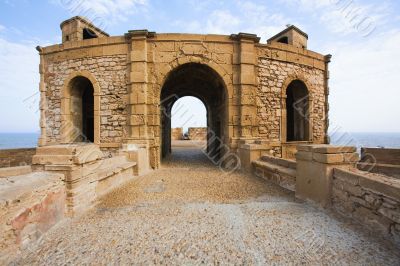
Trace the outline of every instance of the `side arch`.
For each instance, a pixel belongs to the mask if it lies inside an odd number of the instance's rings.
[[[288,143],[287,136],[287,132],[288,112],[287,114],[288,107],[286,103],[287,101],[287,90],[292,83],[298,81],[305,85],[308,95],[308,99],[307,116],[306,118],[308,122],[308,135],[306,139],[302,141],[313,141],[313,117],[312,113],[313,107],[313,94],[314,88],[305,76],[300,74],[294,74],[288,76],[282,86],[281,91],[281,135],[281,143]]]
[[[94,144],[100,144],[100,102],[101,90],[100,86],[98,82],[92,74],[89,71],[83,70],[81,71],[75,71],[68,75],[64,82],[61,93],[61,127],[60,131],[61,135],[61,143],[70,143],[74,141],[72,136],[76,130],[72,121],[71,108],[71,84],[74,79],[81,77],[85,78],[90,81],[90,82],[93,87],[93,100],[94,108],[93,112],[94,126]]]

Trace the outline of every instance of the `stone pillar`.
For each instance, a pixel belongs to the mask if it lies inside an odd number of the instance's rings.
[[[336,168],[342,168],[349,169],[354,167],[356,162],[360,159],[355,147],[323,145],[298,145],[297,148],[296,158],[297,162],[296,187],[296,197],[305,200],[311,200],[319,204],[324,207],[329,206],[331,202],[332,179],[333,169]]]
[[[257,90],[256,79],[257,75],[256,71],[257,55],[255,47],[255,43],[258,43],[260,39],[256,34],[240,33],[230,37],[239,42],[239,54],[238,59],[240,75],[237,81],[239,86],[239,94],[240,102],[239,100],[240,139],[243,144],[249,139],[253,139],[256,134],[256,117],[257,113],[256,98]]]
[[[332,55],[329,54],[325,56],[325,73],[324,84],[325,92],[324,90],[325,98],[325,132],[324,143],[329,144],[330,142],[330,138],[328,134],[329,124],[329,98],[329,81],[330,77],[329,72],[329,64],[331,61]]]
[[[130,47],[128,57],[129,64],[130,66],[128,76],[128,87],[129,99],[128,108],[129,112],[128,127],[129,136],[124,140],[128,144],[135,144],[138,149],[145,149],[149,155],[150,146],[148,132],[148,93],[149,89],[148,74],[148,62],[147,57],[148,49],[147,38],[152,37],[154,33],[143,30],[135,30],[127,32],[126,37],[130,43]],[[150,160],[154,162],[154,158],[149,158]],[[151,166],[154,168],[157,166],[153,165]]]
[[[40,81],[39,85],[40,97],[40,101],[39,105],[40,111],[40,125],[41,133],[38,142],[38,146],[45,146],[46,144],[46,128],[47,130],[46,115],[47,104],[46,97],[46,87],[44,78],[45,68],[44,61],[45,63],[44,57],[43,59],[42,48],[38,45],[36,48],[40,55],[40,63],[39,67]]]
[[[261,143],[259,144],[241,144],[239,149],[238,151],[238,155],[240,160],[241,170],[244,172],[251,172],[252,170],[252,162],[259,159],[262,156],[269,153],[269,150],[272,148],[267,144]]]

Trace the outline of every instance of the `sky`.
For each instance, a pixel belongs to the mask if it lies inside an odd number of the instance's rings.
[[[228,1],[206,0],[154,0],[44,0],[40,1],[18,0],[0,0],[0,111],[2,115],[0,122],[0,132],[34,132],[39,130],[38,94],[39,86],[39,57],[35,47],[39,45],[44,46],[61,42],[61,31],[58,24],[75,15],[84,15],[111,35],[122,35],[131,29],[147,29],[158,32],[201,33],[231,34],[241,32],[254,33],[261,37],[262,42],[285,28],[287,24],[295,25],[309,34],[308,48],[319,53],[333,55],[330,67],[330,120],[331,130],[353,132],[400,132],[400,1],[396,0],[255,0],[232,0]],[[188,102],[192,114],[203,116],[196,124],[204,124],[205,110],[203,105],[193,100]]]

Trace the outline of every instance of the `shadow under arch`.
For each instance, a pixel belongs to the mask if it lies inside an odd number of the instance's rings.
[[[171,112],[173,104],[179,99],[186,96],[190,96],[195,97],[202,101],[207,110],[207,150],[209,157],[216,159],[220,158],[224,150],[223,145],[227,143],[228,135],[228,114],[227,105],[228,107],[227,88],[222,78],[214,69],[207,65],[199,63],[186,63],[178,66],[169,72],[162,87],[160,95],[161,129],[160,144],[161,142],[161,158],[165,158],[171,151]],[[190,108],[190,106],[187,107],[183,106],[183,108]]]
[[[64,82],[64,86],[61,93],[62,96],[61,101],[61,143],[86,142],[92,142],[96,144],[100,144],[100,119],[99,115],[100,105],[100,86],[94,77],[87,71],[78,71],[70,74],[68,78]]]
[[[310,113],[311,99],[309,89],[306,84],[306,83],[299,79],[296,79],[291,81],[288,85],[285,90],[285,110],[286,116],[282,119],[285,119],[285,124],[286,128],[285,133],[285,142],[302,141],[310,141],[311,130],[310,125],[311,125],[310,118]]]

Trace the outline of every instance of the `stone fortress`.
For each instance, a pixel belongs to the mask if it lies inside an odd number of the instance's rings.
[[[45,232],[65,216],[73,216],[91,207],[98,198],[130,179],[161,167],[164,158],[171,154],[171,135],[182,134],[171,132],[171,108],[180,97],[195,96],[203,102],[207,111],[207,153],[222,167],[234,157],[241,171],[247,171],[294,192],[297,198],[309,200],[330,208],[361,223],[398,244],[400,240],[400,205],[399,154],[397,150],[384,152],[398,158],[387,163],[387,157],[378,162],[368,161],[368,156],[363,156],[363,165],[354,147],[335,147],[329,145],[328,129],[329,63],[332,57],[307,50],[308,35],[293,25],[272,37],[264,44],[257,35],[245,33],[229,35],[161,34],[145,30],[132,30],[121,36],[110,36],[82,17],[74,17],[61,23],[62,43],[46,47],[36,47],[40,55],[40,121],[41,133],[36,153],[31,160],[30,172],[24,167],[25,179],[20,184],[14,170],[8,170],[4,193],[7,204],[2,210],[8,222],[0,229],[6,240],[4,246],[21,245],[32,240],[33,236]],[[31,197],[44,200],[39,211],[32,204],[33,200],[15,200],[33,187],[40,192]],[[378,163],[383,170],[374,174],[358,169]],[[34,214],[19,213],[22,208]],[[369,150],[370,155],[377,151]]]
[[[260,38],[255,35],[242,33],[230,35],[159,34],[145,30],[130,31],[123,36],[112,37],[80,17],[75,17],[61,23],[63,44],[38,48],[41,59],[40,67],[41,81],[41,134],[39,146],[81,142],[82,138],[73,134],[81,132],[91,142],[99,146],[101,150],[115,154],[124,144],[132,144],[144,149],[150,168],[159,168],[162,159],[170,150],[170,122],[168,116],[175,101],[184,96],[195,96],[204,103],[208,112],[208,126],[219,140],[231,150],[239,154],[242,144],[258,145],[260,149],[269,150],[276,156],[294,158],[294,147],[299,143],[327,143],[328,114],[328,65],[330,57],[307,50],[307,35],[293,25],[270,39],[267,44],[259,43]],[[220,143],[215,140],[213,149],[218,149]]]

